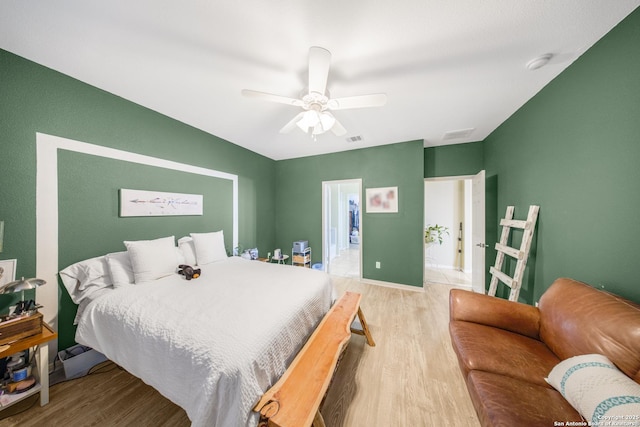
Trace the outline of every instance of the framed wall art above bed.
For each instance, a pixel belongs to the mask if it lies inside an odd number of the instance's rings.
[[[160,216],[203,215],[203,195],[140,190],[126,189],[120,189],[120,217]]]

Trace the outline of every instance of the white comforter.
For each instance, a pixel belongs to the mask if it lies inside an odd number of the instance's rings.
[[[76,341],[94,348],[159,391],[163,395],[185,409],[194,426],[214,426],[223,427],[256,426],[258,415],[251,410],[262,394],[279,378],[332,303],[333,290],[329,277],[322,272],[296,267],[270,264],[233,257],[227,260],[203,266],[201,278],[189,282],[176,275],[153,282],[119,288],[99,297],[88,304],[79,320]]]

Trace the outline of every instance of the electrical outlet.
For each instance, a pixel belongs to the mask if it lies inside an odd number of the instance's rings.
[[[381,267],[381,263],[382,262],[378,261],[376,263],[376,269],[380,269]]]
[[[271,252],[268,252],[267,257],[269,260],[271,257]]]

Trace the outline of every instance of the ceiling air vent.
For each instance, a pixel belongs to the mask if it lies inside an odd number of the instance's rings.
[[[346,141],[351,143],[352,142],[358,142],[363,140],[363,138],[361,135],[357,135],[357,136],[348,137],[347,136]]]
[[[446,132],[443,137],[443,140],[461,139],[470,136],[471,134],[475,129],[476,128],[467,128],[469,129],[465,129],[450,131]]]

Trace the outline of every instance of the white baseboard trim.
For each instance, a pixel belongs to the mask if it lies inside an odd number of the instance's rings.
[[[381,281],[372,279],[362,278],[360,282],[374,285],[379,286],[387,287],[416,292],[424,292],[424,286],[414,286],[402,284],[399,284],[391,282]]]
[[[454,271],[461,271],[458,267],[450,265],[442,264],[437,264],[433,263],[435,264],[425,264],[426,269],[427,268],[431,268],[447,270]],[[464,272],[469,272],[472,270],[461,270]]]

